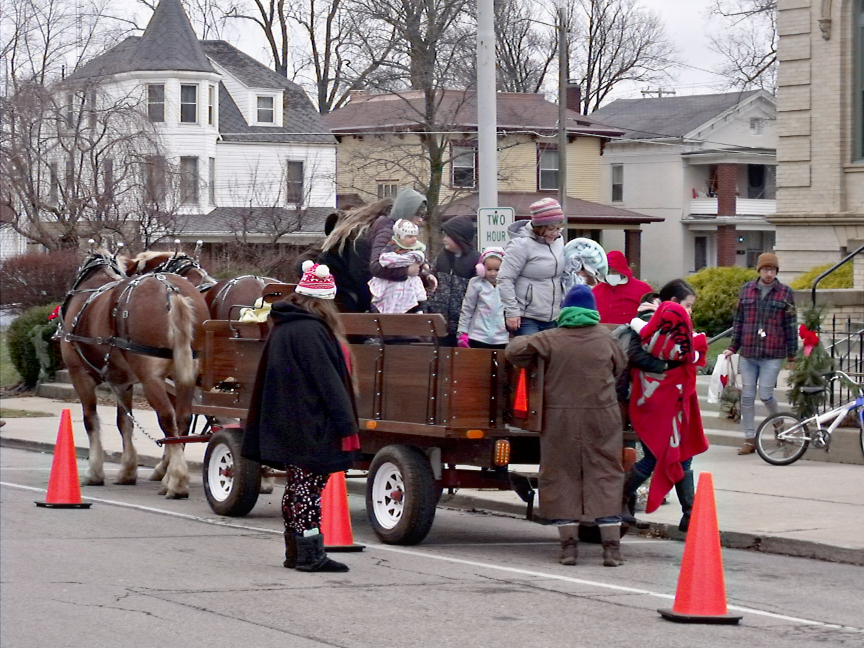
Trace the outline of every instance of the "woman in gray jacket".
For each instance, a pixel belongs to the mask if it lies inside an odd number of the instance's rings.
[[[564,243],[561,233],[566,218],[559,203],[552,197],[535,202],[530,207],[532,216],[530,221],[518,221],[509,227],[510,239],[498,278],[498,282],[507,328],[519,335],[529,335],[556,326],[562,298],[562,280],[564,272]]]

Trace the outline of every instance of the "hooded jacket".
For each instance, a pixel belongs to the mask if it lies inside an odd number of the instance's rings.
[[[341,440],[359,432],[354,394],[344,356],[334,333],[322,319],[295,305],[285,302],[278,302],[272,306],[271,315],[274,324],[263,351],[252,395],[241,454],[246,458],[283,469],[285,465],[296,465],[313,472],[325,474],[347,469],[353,464],[353,453],[341,451]]]
[[[456,333],[462,308],[462,303],[469,283],[476,273],[475,267],[479,260],[480,255],[474,244],[476,225],[470,216],[457,216],[443,223],[442,230],[448,236],[460,247],[462,254],[459,256],[445,249],[440,252],[436,258],[433,267],[438,283],[438,287],[431,297],[428,307],[429,312],[444,314],[448,324],[448,333]]]
[[[506,317],[524,317],[544,322],[557,321],[563,292],[562,283],[564,268],[563,250],[564,244],[561,236],[550,244],[533,232],[529,221],[517,221],[508,227],[510,238],[498,277],[498,283]]]
[[[398,219],[412,220],[420,209],[426,205],[427,201],[425,196],[410,188],[405,188],[399,191],[389,213],[378,218],[370,229],[371,248],[369,266],[371,276],[396,281],[404,281],[408,275],[408,269],[404,267],[383,268],[378,259],[393,236],[393,225]]]
[[[612,251],[606,254],[610,272],[619,273],[627,277],[626,283],[612,286],[602,281],[593,287],[597,308],[601,316],[601,322],[605,324],[628,324],[637,314],[637,310],[641,299],[645,294],[653,292],[653,288],[648,284],[634,277],[625,256],[619,251]]]

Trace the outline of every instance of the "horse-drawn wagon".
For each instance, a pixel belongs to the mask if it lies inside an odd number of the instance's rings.
[[[530,517],[536,475],[509,470],[510,464],[538,464],[542,401],[542,368],[527,374],[522,411],[514,411],[518,372],[505,363],[503,350],[444,348],[437,341],[446,334],[446,323],[441,315],[343,314],[343,322],[349,338],[359,342],[351,345],[357,389],[362,459],[357,466],[368,471],[366,491],[367,514],[377,536],[387,544],[414,544],[423,540],[432,526],[437,502],[444,489],[468,488],[514,489],[526,502]],[[204,463],[204,482],[207,499],[215,513],[232,516],[246,515],[257,502],[261,480],[261,466],[240,456],[243,429],[259,360],[269,329],[268,324],[213,320],[204,323],[200,389],[192,411],[207,418],[210,435]],[[270,285],[265,291],[271,301],[279,298],[290,286]]]

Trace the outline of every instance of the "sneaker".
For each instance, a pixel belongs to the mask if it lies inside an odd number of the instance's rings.
[[[741,455],[745,455],[753,453],[756,451],[755,444],[750,441],[745,441],[736,454]]]

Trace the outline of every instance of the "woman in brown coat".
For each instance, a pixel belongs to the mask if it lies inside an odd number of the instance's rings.
[[[513,339],[506,349],[506,358],[517,366],[530,366],[539,356],[545,361],[543,421],[539,483],[541,516],[558,526],[562,548],[560,562],[565,565],[576,565],[579,520],[585,518],[598,521],[603,547],[604,566],[617,566],[623,563],[620,551],[620,497],[623,487],[624,473],[622,463],[622,426],[615,388],[616,378],[627,366],[627,358],[620,345],[605,327],[598,326],[600,319],[590,288],[579,284],[572,288],[563,301],[557,328]]]

